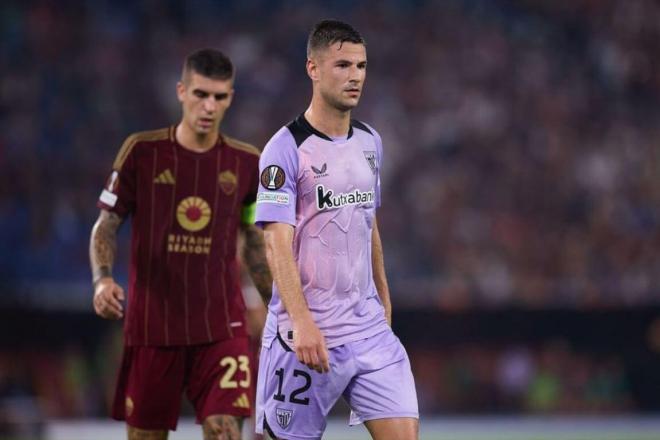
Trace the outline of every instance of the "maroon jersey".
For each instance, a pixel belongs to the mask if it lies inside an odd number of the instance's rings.
[[[127,138],[117,156],[111,174],[97,205],[122,217],[132,216],[131,257],[129,274],[128,301],[125,322],[126,345],[162,346],[199,344],[246,335],[245,307],[240,289],[238,264],[236,257],[237,235],[243,208],[254,203],[257,191],[259,151],[254,147],[221,135],[216,145],[207,152],[197,153],[183,148],[175,139],[175,127],[134,134]]]

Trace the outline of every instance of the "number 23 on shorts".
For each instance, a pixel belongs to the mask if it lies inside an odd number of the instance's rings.
[[[250,377],[249,358],[245,355],[239,355],[238,357],[228,356],[221,359],[219,363],[221,367],[226,369],[219,382],[219,385],[221,389],[249,388],[250,386]],[[237,377],[237,369],[243,378]]]

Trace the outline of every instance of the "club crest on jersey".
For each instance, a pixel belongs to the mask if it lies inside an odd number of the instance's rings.
[[[229,170],[221,172],[218,176],[218,182],[223,192],[227,195],[231,195],[236,190],[237,184],[237,178],[235,174]]]
[[[377,170],[376,161],[376,152],[374,151],[363,151],[365,158],[366,159],[373,174],[375,175]]]
[[[319,169],[312,165],[311,168],[315,174],[314,178],[328,177],[328,173],[326,173],[327,169],[327,163],[324,163],[320,169]]]
[[[331,189],[326,190],[323,185],[316,185],[316,198],[317,210],[321,211],[330,209],[339,208],[352,205],[359,205],[369,203],[373,203],[375,199],[375,194],[374,190],[366,191],[355,190],[354,192],[346,193],[340,193],[336,195],[334,193]]]
[[[261,185],[265,188],[269,190],[276,190],[280,188],[284,185],[286,177],[284,170],[280,167],[276,165],[269,165],[263,169],[260,178]]]
[[[280,408],[276,408],[276,416],[278,424],[284,429],[285,429],[289,426],[293,414],[293,410],[284,409]]]

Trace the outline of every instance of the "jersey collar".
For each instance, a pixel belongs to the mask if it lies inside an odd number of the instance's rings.
[[[299,125],[307,131],[321,138],[329,141],[334,142],[332,138],[316,129],[308,122],[303,113],[301,113],[296,120]],[[351,138],[353,134],[353,128],[352,123],[349,125],[349,129],[347,139]]]

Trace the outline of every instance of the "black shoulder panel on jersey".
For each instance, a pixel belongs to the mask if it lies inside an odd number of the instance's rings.
[[[373,134],[371,130],[363,123],[358,120],[354,119],[351,119],[351,126],[362,130],[372,135],[373,137]]]
[[[301,115],[286,125],[288,129],[294,138],[297,147],[299,147],[308,137],[312,135],[312,133],[304,127],[304,125],[300,123]]]

